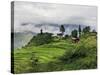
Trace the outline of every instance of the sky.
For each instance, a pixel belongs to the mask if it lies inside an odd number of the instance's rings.
[[[60,4],[45,3],[31,2],[27,2],[15,1],[14,4],[14,32],[31,32],[36,33],[40,32],[41,27],[44,31],[48,32],[57,33],[59,32],[59,26],[63,24],[70,24],[77,25],[75,24],[79,25],[80,24],[94,27],[94,29],[97,29],[97,8],[96,6],[92,6],[76,5]]]

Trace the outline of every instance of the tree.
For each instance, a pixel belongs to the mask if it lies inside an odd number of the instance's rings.
[[[39,46],[40,45],[47,44],[51,42],[52,42],[52,33],[42,33],[42,36],[41,33],[38,34],[32,38],[31,43],[33,43],[33,45]]]
[[[43,34],[43,30],[41,28],[40,33]]]
[[[65,30],[65,29],[63,25],[60,26],[60,31],[62,32],[62,36],[64,34]]]
[[[86,26],[83,30],[83,33],[87,33],[90,32],[90,26]]]
[[[78,38],[77,37],[77,33],[78,31],[77,30],[73,30],[71,33],[72,37]]]
[[[81,35],[81,26],[79,24],[79,38]]]
[[[32,63],[32,65],[37,65],[38,61],[38,59],[35,54],[36,54],[36,52],[32,52],[32,55],[30,59]]]
[[[66,33],[65,38],[68,38],[70,36],[67,34]]]
[[[91,31],[94,33],[96,33],[96,30],[94,29]]]

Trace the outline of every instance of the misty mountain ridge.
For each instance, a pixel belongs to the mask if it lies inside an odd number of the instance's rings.
[[[26,31],[19,31],[19,32],[14,32],[14,48],[16,49],[16,48],[21,48],[23,46],[27,45],[28,42],[32,39],[32,37],[39,33],[38,32],[28,31],[27,29]],[[60,33],[59,27],[60,28],[60,25],[56,24],[49,23],[49,24],[36,24],[36,25],[34,25],[34,28],[36,27],[37,28],[41,29],[42,28],[43,29],[43,32],[46,32],[46,30],[49,30],[49,31],[47,31],[48,33],[53,33],[54,35],[57,35],[57,33]],[[65,27],[65,32],[64,33],[65,36],[67,34],[70,35],[73,29],[74,30],[75,29],[78,30],[80,24],[77,25],[77,24],[60,24],[63,25]],[[86,27],[86,25],[81,25],[81,29],[85,28]],[[90,26],[91,29],[92,30],[95,28],[93,26]],[[50,32],[50,28],[53,28],[51,29],[51,32]],[[54,31],[57,31],[55,34]],[[23,27],[27,25],[23,25]],[[35,30],[33,29],[33,30]],[[95,29],[96,30],[96,29]]]

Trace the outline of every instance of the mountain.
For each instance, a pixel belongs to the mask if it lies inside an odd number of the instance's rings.
[[[37,28],[37,29],[44,28],[43,31],[46,32],[52,33],[56,35],[56,34],[60,32],[59,27],[60,29],[60,25],[64,25],[65,29],[65,34],[66,34],[70,35],[73,29],[74,31],[74,29],[78,30],[79,26],[79,24],[55,24],[49,23],[45,23],[43,24],[38,24],[34,25],[34,29]],[[35,32],[31,31],[24,31],[22,32],[14,32],[14,49],[18,48],[22,48],[21,47],[26,45],[32,38],[33,36],[37,34],[35,30]],[[81,29],[82,29],[88,25],[81,25]],[[94,26],[90,26],[91,30],[95,29],[96,30]]]
[[[14,35],[14,49],[18,48],[22,48],[21,47],[26,45],[32,38],[35,34],[36,35],[35,33],[27,32],[15,32]]]
[[[49,31],[53,33],[56,32],[58,32],[59,34],[60,30],[59,29],[61,25],[64,25],[65,29],[65,34],[69,34],[70,35],[73,29],[74,31],[74,29],[78,30],[79,26],[80,25],[82,30],[84,28],[87,26],[90,26],[88,25],[76,24],[58,24],[48,23],[44,23],[42,24],[36,24],[35,27],[38,28],[44,28],[44,31],[48,31],[49,33]],[[94,27],[96,26],[90,25],[91,30],[96,29],[94,30],[98,30]]]

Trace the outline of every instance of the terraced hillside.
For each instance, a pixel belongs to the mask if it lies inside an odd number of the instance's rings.
[[[81,37],[79,42],[77,43],[73,43],[71,39],[72,38],[63,39],[59,39],[55,38],[54,37],[53,42],[46,44],[38,46],[32,45],[33,44],[20,48],[22,49],[16,49],[14,52],[14,73],[19,73],[36,72],[43,72],[56,71],[67,70],[71,70],[88,69],[93,69],[97,67],[97,42],[96,42],[97,40],[96,35],[88,35],[84,37]]]

